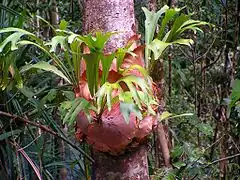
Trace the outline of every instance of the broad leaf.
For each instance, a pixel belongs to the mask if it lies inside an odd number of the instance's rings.
[[[163,37],[163,41],[168,42],[170,42],[176,40],[175,38],[177,38],[178,37],[174,36],[177,31],[180,29],[183,24],[184,23],[189,20],[191,15],[189,15],[181,14],[179,17],[178,16],[174,22],[169,34],[166,34],[164,38]],[[173,37],[174,37],[175,37],[174,39]]]
[[[195,32],[193,33],[196,33],[196,31],[203,32],[199,27],[198,29],[198,26],[207,25],[209,25],[209,23],[202,21],[198,21],[190,19],[190,20],[187,21],[183,23],[181,27],[175,32],[172,38],[173,40],[178,38],[181,34],[187,30],[191,30]]]
[[[168,23],[173,19],[174,19],[174,17],[181,9],[176,8],[174,9],[168,9],[165,13],[165,15],[161,23],[161,26],[157,37],[159,38],[157,39],[161,39],[163,38],[164,32]]]
[[[175,44],[185,45],[189,46],[194,43],[192,39],[179,39],[174,41],[170,43],[168,43],[163,41],[157,40],[159,39],[155,39],[151,42],[152,43],[148,45],[148,48],[153,51],[155,61],[156,60],[160,58],[163,53],[166,48],[170,45]]]
[[[56,52],[56,48],[57,48],[59,44],[61,49],[61,50],[65,50],[67,49],[66,46],[66,37],[64,36],[55,36],[51,39],[52,40],[44,45],[52,47],[50,48],[50,52]]]
[[[1,64],[0,68],[2,72],[2,76],[0,78],[0,86],[3,90],[4,89],[8,86],[10,80],[14,79],[17,83],[17,87],[20,88],[24,85],[23,84],[22,78],[17,67],[16,66],[16,52],[9,52],[4,56],[0,56],[1,60]],[[11,76],[11,77],[9,76],[10,74]]]
[[[119,71],[119,67],[120,68],[122,64],[126,53],[126,49],[122,48],[118,48],[120,49],[117,49],[116,55],[117,61],[117,68]]]
[[[80,37],[81,40],[87,45],[91,52],[97,52],[95,51],[101,52],[103,50],[104,46],[113,33],[109,32],[105,33],[101,32],[97,32],[96,31],[95,36],[89,35]]]
[[[142,9],[144,12],[146,17],[145,24],[145,43],[148,44],[153,40],[156,29],[158,22],[159,19],[162,14],[165,13],[166,10],[170,8],[169,7],[165,5],[165,6],[161,8],[158,12],[152,12],[143,7]]]
[[[18,49],[17,43],[21,40],[21,36],[22,37],[25,35],[32,37],[33,39],[37,39],[35,35],[29,32],[22,29],[17,28],[13,28],[12,27],[8,28],[5,28],[0,30],[0,34],[5,33],[13,33],[7,37],[0,45],[0,52],[2,52],[6,45],[9,43],[11,44],[11,49],[12,51]]]
[[[70,80],[59,70],[54,66],[44,61],[41,61],[35,64],[32,64],[26,65],[22,68],[20,72],[24,72],[27,71],[32,68],[35,68],[51,72],[59,76],[65,80],[70,84],[71,84]]]
[[[0,52],[2,52],[5,46],[9,43],[11,44],[11,50],[13,51],[17,49],[18,49],[17,44],[18,40],[24,35],[25,35],[24,33],[20,32],[16,32],[12,34],[5,39],[0,45]]]
[[[16,135],[18,135],[23,131],[19,129],[15,129],[17,130],[13,130],[8,132],[4,132],[0,134],[0,141],[2,141],[10,137]]]
[[[98,89],[99,70],[99,64],[100,58],[98,53],[92,53],[90,54],[84,54],[83,57],[86,63],[86,67],[87,79],[89,90],[93,98]]]
[[[171,45],[171,43],[167,43],[159,40],[158,39],[154,39],[148,46],[149,49],[153,51],[154,59],[157,60],[162,54],[166,48],[170,45]]]
[[[107,82],[105,83],[104,83],[98,91],[95,96],[96,96],[97,100],[97,106],[98,112],[99,114],[101,110],[104,109],[104,106],[107,101],[108,110],[110,111],[111,109],[112,93],[113,90],[116,85],[115,83],[111,83]]]
[[[229,107],[232,108],[235,104],[236,102],[240,100],[240,80],[238,79],[236,79],[233,84],[232,92],[230,96],[230,102]]]
[[[143,116],[142,118],[142,114],[141,112],[137,106],[135,104],[131,103],[120,102],[120,110],[124,118],[126,123],[129,124],[130,118],[131,113],[134,113],[137,117],[138,119],[142,120]]]
[[[90,118],[89,114],[89,110],[93,110],[96,111],[94,107],[88,101],[83,98],[75,98],[75,99],[71,101],[67,101],[63,102],[59,108],[59,110],[61,114],[62,120],[63,118],[63,123],[68,123],[66,124],[70,125],[74,124],[76,118],[78,114],[82,111],[86,113],[87,118]],[[89,120],[90,122],[90,119]]]
[[[103,85],[107,80],[109,72],[109,70],[112,64],[113,60],[115,56],[114,52],[113,54],[109,55],[101,55],[102,72],[101,85]]]
[[[160,9],[157,13],[153,12],[151,12],[145,8],[144,7],[142,8],[144,12],[146,17],[145,24],[145,42],[147,46],[153,40],[155,32],[156,32],[156,28],[158,23],[158,21],[161,15],[166,12],[167,9],[169,9],[169,7],[165,5],[165,6]],[[147,47],[145,50],[145,63],[148,68],[148,59],[150,55],[148,54],[150,53],[148,49]]]
[[[66,30],[68,25],[68,22],[65,20],[61,20],[60,23],[59,28],[62,30]]]
[[[179,39],[174,41],[173,40],[172,44],[177,44],[190,46],[195,43],[194,42],[192,39]]]
[[[109,32],[105,33],[101,32],[96,32],[95,37],[96,35],[96,38],[93,44],[94,44],[94,47],[99,50],[103,50],[104,47],[106,43],[113,34],[114,34],[116,33]]]

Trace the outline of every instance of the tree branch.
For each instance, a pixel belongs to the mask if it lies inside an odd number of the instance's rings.
[[[205,168],[217,163],[220,162],[230,159],[234,158],[238,156],[240,156],[240,153],[237,154],[223,158],[216,160],[212,162],[206,166],[205,167]]]
[[[55,132],[51,129],[41,124],[33,122],[26,118],[21,117],[17,115],[8,113],[6,112],[0,111],[0,115],[2,115],[8,117],[13,119],[11,120],[16,120],[24,122],[27,124],[29,124],[39,128],[44,131],[49,133],[61,139],[68,144],[79,151],[85,156],[88,157],[86,158],[92,162],[94,162],[94,160],[80,148],[74,144],[65,137]]]

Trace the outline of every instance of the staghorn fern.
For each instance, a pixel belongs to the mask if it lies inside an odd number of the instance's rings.
[[[119,102],[121,103],[121,112],[122,112],[126,122],[129,122],[129,118],[128,114],[131,112],[135,113],[139,119],[142,119],[143,110],[147,110],[145,114],[151,114],[155,115],[155,113],[151,106],[156,105],[156,102],[149,86],[149,82],[150,78],[144,68],[138,65],[134,64],[124,70],[120,68],[127,54],[131,56],[136,56],[132,50],[132,42],[128,43],[126,47],[121,48],[110,54],[105,54],[103,50],[107,41],[113,33],[107,33],[97,32],[93,35],[88,35],[82,36],[66,30],[60,29],[53,30],[56,34],[48,43],[31,33],[22,29],[14,28],[5,28],[0,30],[0,34],[6,33],[10,34],[4,41],[0,43],[0,51],[3,51],[10,43],[11,51],[16,51],[27,45],[32,45],[37,47],[49,56],[49,62],[41,61],[34,64],[28,64],[21,69],[20,74],[32,68],[49,71],[63,78],[68,84],[72,85],[74,90],[78,89],[79,83],[83,77],[83,71],[81,60],[86,64],[86,76],[88,88],[92,98],[89,100],[82,98],[76,98],[72,101],[64,102],[61,105],[60,110],[63,114],[63,121],[70,125],[74,124],[74,121],[78,113],[84,111],[90,122],[91,120],[89,110],[93,111],[99,115],[106,107],[111,110],[112,103]],[[109,70],[116,59],[116,72],[123,77],[112,83],[108,82]],[[142,77],[127,74],[133,69],[138,70]],[[112,97],[113,90],[121,92],[116,97]],[[127,88],[125,90],[121,87],[121,83],[125,84]],[[101,80],[99,75],[100,69],[100,63],[101,65]],[[89,52],[85,52],[86,47],[88,48]]]
[[[144,12],[146,17],[145,24],[145,41],[146,45],[145,52],[145,64],[148,69],[149,63],[151,59],[151,54],[152,52],[155,60],[159,59],[162,55],[165,49],[171,45],[177,44],[191,46],[194,40],[190,39],[181,38],[181,35],[188,30],[192,30],[195,34],[197,31],[202,32],[199,26],[206,25],[210,25],[209,23],[202,21],[195,20],[191,19],[192,14],[186,15],[188,14],[181,13],[182,9],[176,8],[170,8],[166,5],[157,12],[151,12],[145,8],[142,8]],[[164,14],[159,25],[159,30],[156,36],[154,35],[158,26],[158,22],[160,17]],[[170,30],[166,31],[166,28],[169,23],[172,23]]]

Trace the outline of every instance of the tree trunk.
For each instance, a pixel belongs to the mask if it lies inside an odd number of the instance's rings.
[[[102,153],[97,151],[94,152],[94,156],[95,164],[93,168],[95,171],[95,175],[96,176],[91,179],[102,180],[148,180],[149,178],[148,172],[147,153],[147,148],[146,144],[136,148],[125,154],[117,156],[107,155],[106,153]]]
[[[84,18],[83,27],[84,32],[88,33],[94,31],[113,32],[119,32],[111,38],[107,46],[107,52],[113,51],[122,46],[126,44],[127,40],[136,33],[135,19],[134,12],[134,4],[133,0],[84,0]]]
[[[135,34],[136,30],[135,20],[134,13],[134,0],[84,0],[84,10],[83,31],[86,33],[97,31],[110,32],[117,32],[117,34],[113,35],[110,39],[106,46],[105,52],[112,52],[126,44],[128,39]],[[129,148],[129,150],[122,153],[121,155],[115,156],[108,153],[100,152],[96,150],[93,150],[93,157],[95,161],[93,168],[93,179],[101,180],[116,179],[116,180],[123,179],[129,180],[130,179],[140,179],[147,180],[149,179],[148,170],[147,153],[147,149],[146,145],[142,145],[139,147],[133,148]]]
[[[172,7],[176,7],[178,3],[178,0],[168,0],[168,6]]]

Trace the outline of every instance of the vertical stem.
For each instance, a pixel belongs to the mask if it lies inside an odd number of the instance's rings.
[[[74,2],[75,1],[71,0],[71,1],[70,5],[71,3],[71,8],[70,13],[71,11],[72,20],[74,20]]]
[[[52,1],[52,5],[50,9],[49,10],[50,18],[50,22],[55,28],[59,23],[59,15],[58,11],[57,2],[58,1],[54,0]]]
[[[194,98],[195,110],[197,113],[197,99],[198,101],[197,94],[197,78],[196,65],[195,58],[196,60],[195,55],[195,48],[192,48],[192,60],[193,66],[194,80]]]
[[[168,58],[169,68],[169,72],[168,76],[169,80],[168,84],[169,90],[168,89],[169,98],[169,102],[171,105],[171,99],[172,85],[172,54],[169,54]]]
[[[221,139],[220,144],[220,158],[225,158],[227,155],[227,137],[225,136],[228,126],[227,128],[228,124],[226,114],[226,107],[222,106],[221,107],[221,118],[219,131],[220,132],[218,133],[225,137]],[[225,56],[224,70],[223,72],[226,77],[230,77],[229,76],[228,71],[228,66],[230,62],[230,60],[228,56],[229,52],[229,46],[227,41],[228,29],[228,5],[226,0],[225,15],[225,22],[224,29],[225,37],[224,42],[225,40],[225,52],[224,50]],[[225,179],[227,172],[227,166],[228,164],[227,160],[225,160],[219,162],[220,174],[220,179]],[[230,82],[227,82],[227,78],[226,79],[226,83],[225,81],[222,85],[221,100],[222,100],[229,95],[229,88]]]
[[[37,33],[38,38],[40,35],[40,21],[38,17],[37,17],[36,21]],[[36,0],[36,7],[38,8],[39,6],[39,0]],[[40,16],[40,13],[39,8],[37,11],[37,15]]]
[[[66,151],[65,144],[63,140],[60,140],[60,152],[62,161],[66,161]],[[68,171],[66,167],[62,167],[60,170],[61,179],[63,180],[67,180]],[[68,132],[68,128],[67,125],[64,125],[63,132],[66,133]]]
[[[232,71],[232,80],[234,79],[237,65],[237,49],[239,42],[239,37],[240,21],[240,2],[238,1],[237,0],[236,13],[236,26],[234,40],[235,38],[234,43],[234,49],[232,62],[233,66]]]

